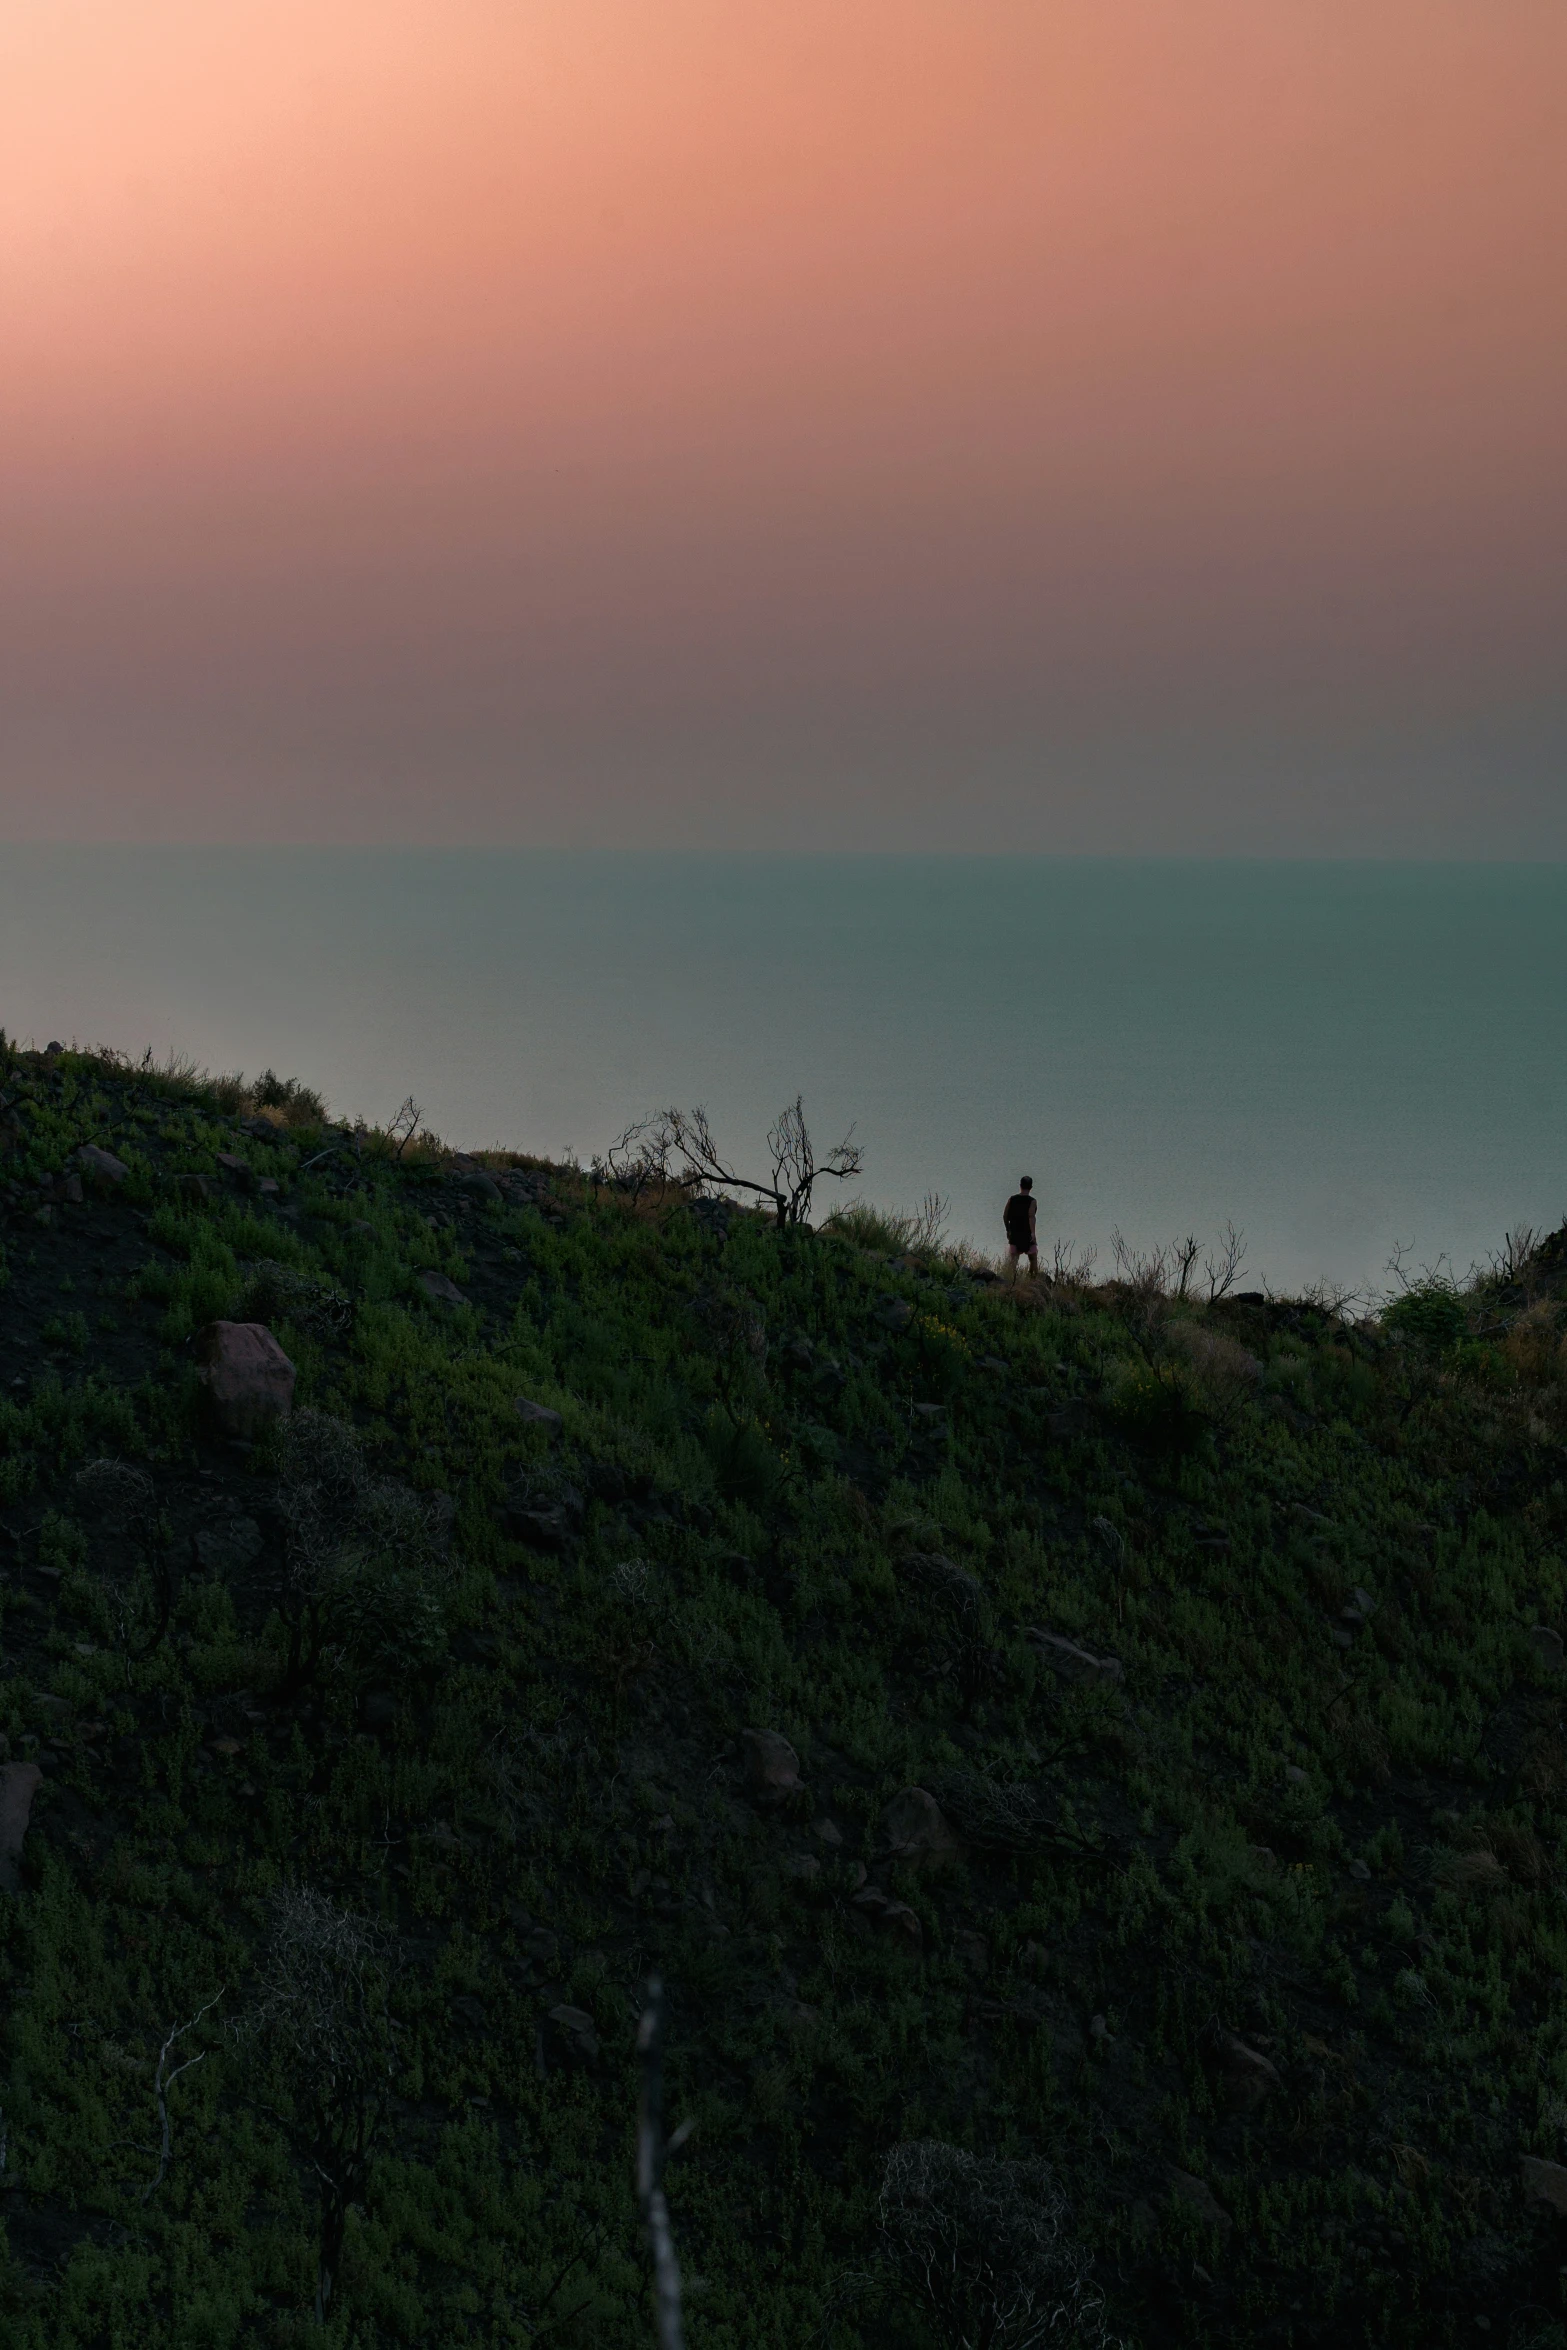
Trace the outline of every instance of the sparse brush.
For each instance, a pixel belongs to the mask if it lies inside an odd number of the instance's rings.
[[[395,1939],[375,1921],[340,1908],[316,1889],[300,1886],[276,1897],[271,1932],[262,1955],[255,1998],[237,2024],[236,2039],[280,2083],[285,2123],[321,2194],[321,2220],[315,2314],[318,2326],[327,2318],[341,2264],[348,2211],[363,2193],[373,2149],[390,2093],[396,2045],[390,1993],[398,1955]]]
[[[1068,2206],[1046,2164],[981,2157],[954,2146],[927,2140],[896,2145],[884,2165],[879,2211],[884,2256],[939,2328],[950,2350],[1045,2350],[1046,2345],[1102,2350],[1107,2341],[1101,2297],[1092,2284],[1089,2254],[1067,2232]]]
[[[351,1428],[331,1415],[307,1408],[294,1413],[284,1437],[277,1501],[287,1529],[285,1576],[278,1600],[289,1634],[289,1676],[296,1681],[313,1674],[329,1641],[362,1668],[411,1673],[434,1662],[445,1642],[443,1596],[452,1579],[447,1560],[450,1516],[438,1501],[373,1473]]]
[[[353,1299],[332,1284],[277,1260],[259,1260],[249,1268],[245,1305],[246,1318],[267,1323],[284,1319],[317,1337],[328,1338],[343,1336],[352,1328],[356,1311]]]
[[[944,1808],[969,1842],[988,1849],[1020,1853],[1035,1851],[1057,1840],[1050,1801],[1037,1789],[1025,1783],[1001,1782],[977,1772],[955,1771],[939,1775],[936,1791]]]
[[[1257,1391],[1263,1376],[1263,1365],[1255,1355],[1225,1333],[1193,1320],[1173,1319],[1165,1326],[1165,1343],[1190,1369],[1200,1398],[1221,1422],[1228,1424]]]
[[[957,1261],[985,1262],[976,1251],[948,1250],[945,1245],[951,1206],[939,1192],[927,1192],[917,1210],[906,1212],[876,1207],[858,1199],[834,1210],[824,1223],[823,1231],[865,1249],[885,1255],[930,1256],[948,1253]]]
[[[168,1630],[176,1597],[176,1579],[152,1477],[143,1469],[122,1460],[104,1457],[87,1464],[74,1478],[76,1496],[92,1529],[91,1556],[116,1641],[125,1657],[127,1674],[132,1661],[144,1659],[157,1649]]]

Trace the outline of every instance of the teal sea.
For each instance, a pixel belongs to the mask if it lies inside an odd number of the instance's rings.
[[[1553,1225],[1567,1215],[1567,867],[583,854],[563,852],[22,848],[0,849],[0,1020],[13,1036],[185,1053],[214,1068],[274,1066],[318,1085],[338,1111],[384,1121],[411,1092],[448,1140],[591,1156],[635,1116],[667,1102],[703,1103],[738,1161],[756,1163],[770,1116],[799,1090],[821,1142],[852,1125],[865,1150],[864,1197],[907,1207],[934,1189],[949,1199],[953,1233],[996,1247],[1000,1204],[1023,1170],[1035,1174],[1042,1234],[1107,1251],[1115,1226],[1139,1247],[1234,1222],[1247,1234],[1249,1281],[1379,1286],[1393,1248],[1464,1270],[1522,1221]]]

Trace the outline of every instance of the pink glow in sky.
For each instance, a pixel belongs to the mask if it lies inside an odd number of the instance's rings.
[[[558,0],[11,0],[0,14],[0,836],[1567,853],[1567,12],[1553,0]]]

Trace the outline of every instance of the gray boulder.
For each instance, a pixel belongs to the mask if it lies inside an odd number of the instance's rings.
[[[221,1432],[235,1439],[253,1440],[292,1412],[296,1370],[271,1332],[264,1324],[214,1321],[199,1334],[196,1346],[209,1415]]]

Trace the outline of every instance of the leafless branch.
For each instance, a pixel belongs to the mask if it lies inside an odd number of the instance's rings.
[[[936,2315],[953,2350],[1045,2350],[1045,2345],[1106,2345],[1101,2298],[1093,2286],[1088,2254],[1066,2234],[1067,2207],[1045,2164],[978,2157],[957,2147],[928,2141],[896,2145],[886,2163],[879,2205],[884,2253],[905,2284]]]
[[[797,1096],[793,1104],[785,1105],[765,1137],[772,1165],[770,1180],[743,1176],[717,1145],[706,1110],[701,1105],[688,1112],[672,1107],[627,1134],[638,1150],[652,1154],[665,1177],[690,1190],[743,1193],[771,1202],[779,1228],[795,1227],[808,1221],[814,1188],[822,1180],[850,1181],[863,1171],[863,1152],[850,1132],[819,1161],[803,1114],[803,1097]]]
[[[1236,1229],[1232,1221],[1227,1221],[1215,1249],[1204,1258],[1204,1269],[1207,1279],[1208,1302],[1214,1303],[1226,1296],[1233,1287],[1245,1263],[1244,1234]]]
[[[410,1093],[389,1123],[387,1130],[387,1140],[395,1145],[393,1157],[400,1160],[409,1144],[418,1132],[423,1115],[421,1107]]]
[[[169,2070],[168,2060],[177,2043],[188,2033],[195,2030],[224,1994],[221,1986],[219,1992],[200,2009],[190,2021],[171,2030],[161,2048],[155,2073],[154,2092],[159,2121],[160,2137],[157,2173],[141,2191],[141,2198],[145,2203],[162,2183],[167,2173],[172,2153],[172,2127],[168,2104],[168,2093],[175,2080],[204,2061],[209,2052],[204,2050]]]
[[[636,2174],[637,2192],[653,2259],[655,2307],[659,2350],[683,2350],[684,2337],[681,2304],[681,2280],[663,2188],[662,2063],[663,1998],[661,1981],[656,1975],[647,1982],[647,1999],[638,2028],[637,2044],[641,2067]]]
[[[1053,1245],[1052,1265],[1049,1277],[1052,1282],[1071,1287],[1087,1287],[1097,1258],[1097,1250],[1090,1246],[1077,1251],[1075,1244],[1057,1239]]]
[[[1183,1239],[1178,1239],[1172,1243],[1168,1255],[1169,1270],[1174,1284],[1174,1296],[1183,1300],[1188,1296],[1193,1274],[1201,1251],[1201,1244],[1197,1237],[1189,1234]]]
[[[285,2118],[301,2153],[321,2183],[321,2226],[315,2312],[317,2323],[325,2323],[340,2264],[349,2208],[363,2195],[374,2141],[390,2090],[395,2051],[389,1992],[397,1946],[377,1922],[342,1910],[313,1888],[295,1888],[277,1897],[273,1930],[264,1954],[258,1996],[239,2026],[243,2037],[262,2061],[282,2074],[287,2092]]]

